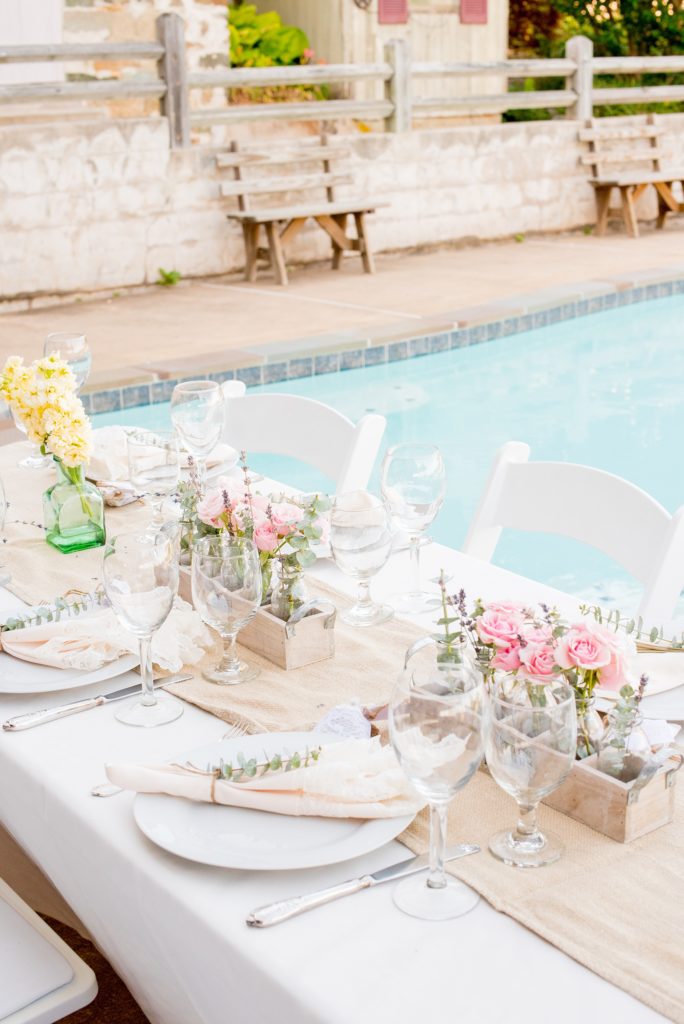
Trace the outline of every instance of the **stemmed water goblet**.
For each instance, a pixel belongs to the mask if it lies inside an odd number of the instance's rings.
[[[446,489],[445,470],[441,454],[435,446],[416,443],[403,443],[391,447],[385,454],[381,469],[381,491],[393,519],[399,528],[407,533],[410,539],[410,551],[412,582],[412,590],[397,596],[390,601],[398,612],[417,614],[433,610],[439,605],[439,597],[422,591],[420,581],[420,537],[433,521],[443,503]]]
[[[262,595],[262,574],[258,549],[251,539],[225,535],[204,536],[193,547],[191,572],[193,604],[204,622],[218,632],[223,643],[223,654],[219,664],[202,672],[204,678],[213,683],[231,685],[251,680],[259,674],[259,669],[240,660],[236,648],[236,639],[240,630],[252,620],[260,606]]]
[[[128,433],[127,446],[130,479],[136,489],[151,495],[154,507],[152,526],[157,529],[164,523],[163,506],[165,500],[177,489],[180,477],[180,455],[177,435],[170,431],[157,431],[135,430]]]
[[[489,848],[493,855],[507,864],[523,868],[539,867],[557,861],[564,850],[561,840],[552,833],[539,831],[536,818],[538,802],[561,784],[571,769],[576,754],[577,718],[574,692],[562,676],[541,679],[515,680],[507,675],[495,683],[490,699],[490,727],[486,753],[488,769],[499,786],[516,799],[519,811],[517,825],[498,833],[491,838]]]
[[[85,335],[81,333],[69,332],[53,332],[47,335],[44,344],[44,355],[57,354],[68,364],[76,380],[76,389],[79,393],[89,377],[92,364],[92,355]]]
[[[180,383],[174,389],[171,400],[171,419],[184,447],[195,460],[200,494],[204,494],[206,478],[206,460],[220,440],[224,425],[224,402],[222,389],[216,382],[205,380],[199,380]]]
[[[7,514],[8,504],[6,497],[5,489],[2,480],[0,480],[0,539],[3,538],[5,523]],[[2,562],[0,562],[0,586],[6,585],[10,581],[11,576]]]
[[[358,593],[356,603],[339,617],[344,621],[353,626],[369,626],[384,622],[393,616],[393,609],[389,606],[376,603],[370,596],[370,580],[387,563],[392,547],[392,537],[390,517],[386,507],[381,500],[365,491],[354,491],[337,496],[334,501],[331,513],[330,543],[335,563],[342,572],[358,580]]]
[[[473,909],[479,900],[478,895],[462,883],[446,874],[444,866],[448,806],[453,797],[470,781],[481,761],[485,744],[486,699],[482,675],[464,658],[459,664],[427,667],[412,664],[401,675],[389,704],[389,735],[400,764],[414,787],[430,806],[430,868],[426,880],[422,875],[409,878],[399,884],[393,894],[395,905],[410,915],[428,920],[443,920],[460,916]]]
[[[178,546],[175,536],[163,530],[157,532],[151,529],[142,533],[122,534],[109,539],[103,558],[103,576],[106,595],[121,625],[135,635],[139,640],[142,683],[142,697],[140,701],[125,707],[115,715],[119,721],[131,726],[152,727],[173,721],[183,713],[182,703],[166,695],[157,696],[153,683],[151,648],[152,636],[162,625],[170,613],[178,587],[179,575]]]

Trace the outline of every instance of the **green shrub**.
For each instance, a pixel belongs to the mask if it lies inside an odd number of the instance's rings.
[[[291,65],[306,62],[310,54],[309,41],[304,31],[295,26],[283,25],[277,12],[258,13],[255,4],[228,5],[228,16],[230,47],[230,64],[234,67],[258,67]]]

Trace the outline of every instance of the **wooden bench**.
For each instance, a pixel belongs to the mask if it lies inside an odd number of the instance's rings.
[[[373,273],[375,268],[366,229],[366,215],[387,204],[358,197],[337,199],[334,186],[350,184],[354,181],[349,173],[333,167],[350,155],[350,149],[330,143],[324,135],[317,144],[256,151],[252,148],[241,150],[237,142],[231,143],[230,152],[216,156],[219,168],[233,169],[233,180],[221,183],[222,196],[237,198],[238,209],[227,214],[228,219],[237,219],[242,225],[245,247],[245,279],[252,282],[256,280],[258,259],[265,259],[273,269],[278,284],[287,286],[288,278],[284,251],[311,217],[329,236],[332,243],[332,268],[339,269],[344,251],[359,252],[365,273]],[[347,235],[347,218],[354,217],[356,237]],[[259,237],[262,226],[265,230],[268,248],[259,247]],[[257,209],[251,206],[252,197],[259,197]]]
[[[668,212],[684,213],[684,203],[675,198],[672,188],[674,182],[684,182],[684,168],[674,171],[662,171],[661,161],[665,155],[660,148],[660,138],[665,129],[658,125],[653,115],[649,115],[646,123],[638,125],[619,125],[602,123],[600,119],[591,119],[579,133],[580,141],[588,143],[590,152],[581,157],[582,164],[591,167],[593,176],[590,181],[595,190],[597,207],[596,234],[602,237],[605,233],[609,219],[622,218],[629,236],[637,238],[639,234],[635,204],[640,195],[650,186],[654,186],[658,196],[658,209],[657,228],[663,228]],[[613,208],[610,204],[613,189],[619,190],[621,206]]]

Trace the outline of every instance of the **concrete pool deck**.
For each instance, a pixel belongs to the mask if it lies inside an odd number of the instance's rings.
[[[364,276],[356,259],[346,259],[340,272],[332,273],[327,265],[294,270],[289,288],[277,288],[266,271],[256,284],[249,284],[234,276],[188,281],[171,288],[156,287],[94,299],[89,298],[0,315],[0,360],[18,352],[28,359],[39,356],[45,334],[58,330],[80,330],[88,335],[94,355],[94,370],[87,390],[95,392],[127,388],[122,405],[136,405],[136,387],[148,389],[153,383],[229,370],[247,375],[249,384],[344,368],[344,353],[398,344],[404,339],[434,336],[495,321],[525,322],[528,327],[542,325],[542,311],[560,306],[602,308],[602,297],[647,288],[646,298],[658,294],[658,283],[684,280],[684,220],[673,220],[662,232],[644,228],[641,238],[632,240],[617,232],[601,239],[581,234],[529,237],[520,242],[506,241],[420,253],[381,254],[377,258],[378,273]],[[264,367],[256,380],[245,368]],[[335,362],[326,365],[326,356],[334,356]]]

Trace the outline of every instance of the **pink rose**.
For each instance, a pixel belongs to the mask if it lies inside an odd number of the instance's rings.
[[[267,520],[255,527],[253,537],[255,543],[260,552],[273,552],[277,547],[279,540],[278,534],[273,525]]]
[[[517,642],[523,626],[523,618],[521,613],[516,609],[499,610],[495,605],[485,611],[477,620],[476,626],[479,637],[485,644],[493,644],[498,647],[505,647]]]
[[[225,510],[225,506],[222,491],[218,490],[214,490],[207,493],[203,499],[197,504],[197,513],[200,520],[205,524],[216,528],[220,525],[219,518]]]
[[[302,518],[302,512],[297,506],[286,502],[282,502],[272,505],[271,512],[271,521],[279,536],[283,537],[293,532],[295,528]]]
[[[313,525],[319,529],[321,533],[318,543],[323,544],[328,544],[330,537],[330,524],[328,519],[324,517],[317,518]]]
[[[520,652],[520,659],[523,667],[529,675],[545,677],[553,675],[556,664],[555,653],[551,645],[544,643],[528,643]]]
[[[633,674],[630,670],[630,658],[636,654],[634,642],[625,635],[619,634],[597,623],[591,623],[589,627],[593,633],[603,641],[609,649],[611,655],[609,663],[599,671],[599,685],[605,688],[618,691],[626,683],[634,684]]]
[[[519,644],[511,644],[506,646],[498,647],[496,654],[490,663],[493,668],[509,672],[513,672],[520,668],[521,663],[520,658],[521,651]]]
[[[552,640],[552,627],[546,623],[539,625],[530,624],[523,626],[522,634],[526,641],[530,643],[550,643]]]
[[[598,634],[585,624],[576,624],[557,642],[556,659],[559,666],[565,669],[599,670],[610,664],[612,656],[611,648],[604,637]]]

